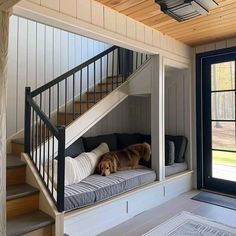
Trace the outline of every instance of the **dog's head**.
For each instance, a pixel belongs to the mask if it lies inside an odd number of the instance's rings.
[[[114,165],[112,161],[107,159],[108,160],[101,160],[99,164],[98,165],[98,172],[103,176],[107,176],[111,174],[113,171],[114,173]]]

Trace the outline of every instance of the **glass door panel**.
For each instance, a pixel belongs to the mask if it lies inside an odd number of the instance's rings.
[[[211,64],[211,104],[211,135],[211,167],[211,178],[221,179],[223,180],[236,182],[236,134],[235,105],[236,92],[235,87],[235,61],[230,61],[221,63]]]
[[[204,187],[211,190],[228,193],[236,194],[236,107],[236,91],[235,87],[236,81],[235,71],[236,65],[236,54],[223,56],[212,57],[208,59],[203,66],[203,165]]]

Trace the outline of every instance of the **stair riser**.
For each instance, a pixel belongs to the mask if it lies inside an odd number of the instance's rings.
[[[50,225],[51,226],[47,226],[37,230],[31,232],[23,235],[24,236],[52,236],[53,234],[52,226]]]
[[[75,112],[78,113],[83,114],[84,113],[94,105],[95,104],[88,103],[88,106],[86,103],[82,103],[80,106],[80,103],[75,103]]]
[[[111,91],[115,89],[121,84],[119,83],[117,87],[117,84],[115,83],[113,83],[113,87],[112,88],[112,84],[107,84],[109,85],[104,84],[100,84],[98,88],[96,90],[97,92],[104,91]]]
[[[7,201],[7,219],[11,219],[11,218],[25,214],[38,210],[39,204],[39,193],[28,196],[19,198],[12,200]]]
[[[61,125],[65,125],[65,118],[66,120],[66,124],[67,124],[71,123],[74,119],[73,118],[73,114],[67,114],[66,118],[65,115],[62,113],[58,115],[58,124]],[[78,117],[77,115],[75,118],[76,120],[76,117]]]
[[[106,81],[106,79],[102,81],[104,82],[102,83],[108,83],[106,82],[111,83],[113,82],[114,84],[117,83],[118,80],[118,83],[122,83],[122,77],[119,77],[117,80],[117,77],[113,77],[113,81],[111,76],[110,78],[109,76],[109,79],[108,77]]]
[[[10,169],[7,169],[7,186],[17,185],[20,184],[24,184],[25,182],[26,171],[26,167],[25,166],[23,167],[14,168]]]
[[[23,151],[24,153],[24,145],[23,144],[13,143],[11,144],[12,150],[12,154],[17,155],[21,156],[20,155]]]
[[[97,101],[105,97],[107,94],[105,93],[99,94],[101,93],[95,93],[95,101]],[[92,92],[87,94],[86,95],[86,100],[89,99],[87,100],[93,102],[94,100],[94,93]]]

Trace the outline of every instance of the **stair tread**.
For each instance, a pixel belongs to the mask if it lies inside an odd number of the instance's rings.
[[[39,190],[35,188],[34,187],[27,184],[21,184],[23,185],[18,185],[8,186],[6,190],[6,195],[7,201],[26,196],[34,194],[39,192]]]
[[[17,139],[12,139],[11,143],[12,142],[16,144],[24,144],[24,138],[15,138]]]
[[[20,167],[26,166],[26,164],[22,161],[21,161],[20,157],[12,154],[7,154],[7,169],[15,168]]]
[[[34,231],[52,224],[54,223],[54,221],[50,216],[46,214],[41,211],[37,211],[27,214],[19,216],[18,216],[7,221],[7,236],[18,236]]]
[[[113,83],[111,82],[105,83],[107,82],[98,83],[99,86],[111,85],[114,84],[112,85],[117,85],[117,81],[113,81]],[[122,84],[122,82],[120,81],[118,81],[118,85]]]

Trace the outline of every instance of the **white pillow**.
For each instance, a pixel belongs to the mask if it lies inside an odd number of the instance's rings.
[[[101,143],[99,146],[90,152],[85,153],[81,153],[80,155],[75,158],[76,162],[74,166],[75,171],[76,175],[76,181],[77,183],[81,181],[83,179],[94,173],[96,167],[98,163],[100,157],[104,154],[108,152],[109,152],[109,148],[107,144],[105,143]]]
[[[76,163],[76,161],[72,158],[68,156],[66,157],[65,158],[65,186],[75,183],[76,179],[76,175],[74,170],[74,166]],[[53,181],[55,188],[57,188],[57,179],[58,161],[56,160],[52,161],[50,161],[49,166],[49,174],[50,180],[52,180],[53,177]],[[52,167],[54,170],[54,174],[52,178],[52,176]]]
[[[67,156],[65,159],[65,186],[80,182],[82,180],[92,174],[93,174],[98,162],[100,157],[104,154],[108,152],[109,152],[109,148],[107,144],[102,142],[99,146],[90,152],[85,153],[87,152],[82,153],[78,156],[76,158],[72,158]],[[54,161],[50,161],[49,166],[49,176],[51,181],[53,178],[53,182],[56,189],[57,187],[57,170],[58,162],[59,161],[55,160]],[[52,168],[55,170],[54,171],[54,178],[52,177]],[[53,167],[54,163],[54,169]]]

